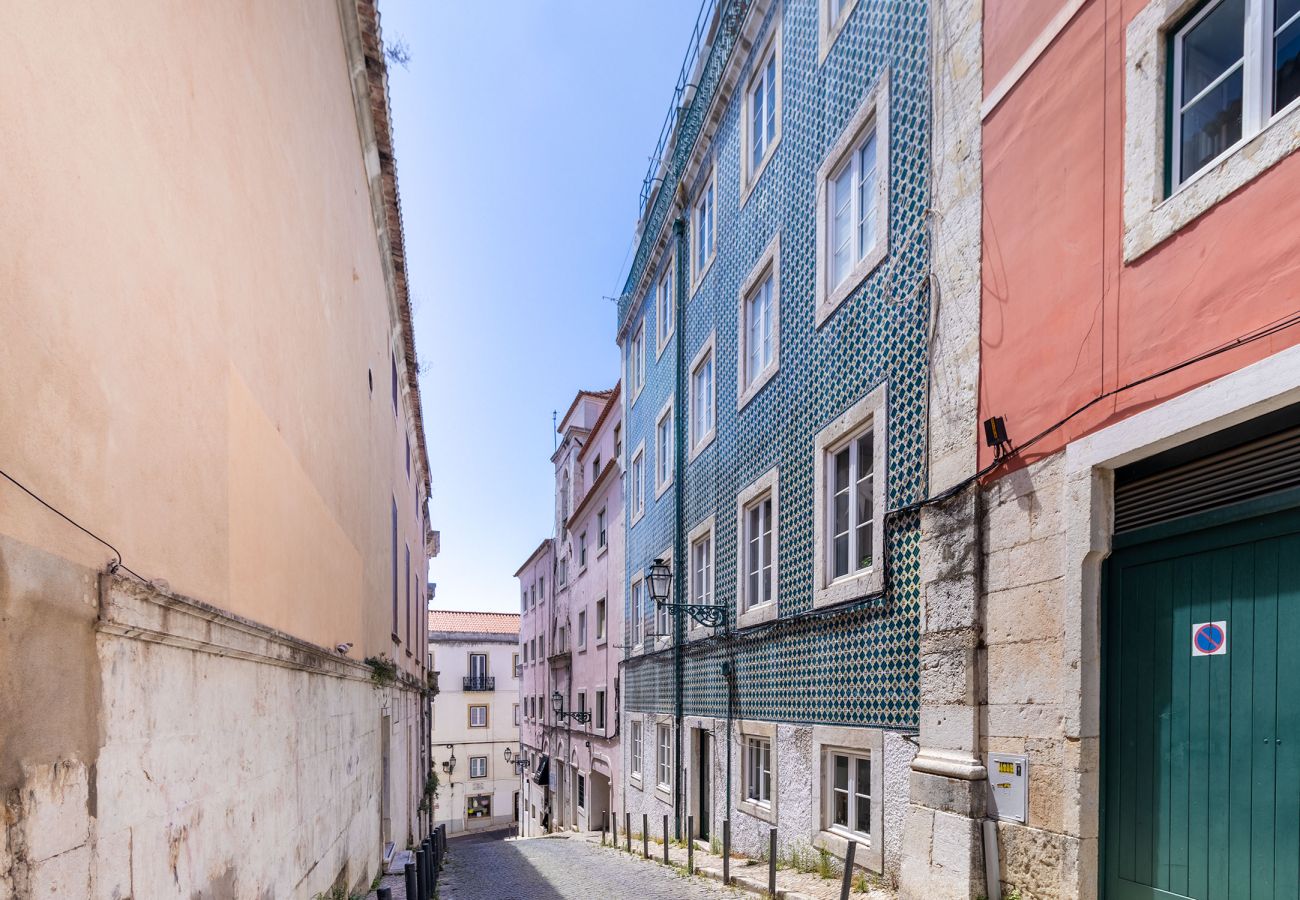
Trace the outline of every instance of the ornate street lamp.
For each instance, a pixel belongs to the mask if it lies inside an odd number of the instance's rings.
[[[527,759],[521,754],[515,754],[511,747],[507,746],[504,750],[504,755],[505,761],[509,764],[513,764],[517,776],[521,775],[527,767]]]
[[[700,625],[713,628],[726,625],[726,607],[722,605],[667,603],[671,591],[672,573],[670,566],[662,559],[655,559],[649,568],[648,579],[651,599],[661,608],[666,610],[675,617],[685,614]]]
[[[580,723],[588,723],[591,719],[591,713],[586,711],[565,711],[563,707],[564,706],[563,697],[558,690],[552,693],[552,699],[553,709],[557,720],[568,718],[572,719]]]
[[[457,761],[454,752],[453,745],[449,744],[446,747],[453,750],[448,760],[443,761],[442,765],[443,771],[447,773],[449,777],[453,774]]]

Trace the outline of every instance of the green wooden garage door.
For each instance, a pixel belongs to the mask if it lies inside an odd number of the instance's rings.
[[[1300,898],[1300,511],[1292,510],[1223,523],[1170,537],[1169,527],[1127,536],[1107,564],[1103,752],[1103,887],[1106,900],[1165,898]],[[1193,630],[1196,623],[1227,622],[1226,654],[1193,657]]]

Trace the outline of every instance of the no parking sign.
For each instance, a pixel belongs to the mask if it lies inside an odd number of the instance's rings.
[[[1214,622],[1198,623],[1192,625],[1192,656],[1203,656],[1226,655],[1227,649],[1227,621],[1212,621]]]

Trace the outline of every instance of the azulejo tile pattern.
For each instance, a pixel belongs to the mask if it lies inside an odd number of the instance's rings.
[[[694,296],[686,300],[674,336],[657,363],[648,351],[646,388],[627,411],[628,448],[646,440],[646,471],[653,472],[654,417],[671,394],[678,412],[677,486],[655,502],[648,488],[646,515],[628,530],[627,580],[669,549],[675,562],[686,559],[684,537],[699,521],[716,514],[715,597],[730,608],[731,631],[685,645],[680,664],[684,715],[726,716],[728,691],[723,662],[734,672],[734,716],[777,721],[916,728],[919,708],[919,524],[915,515],[895,516],[886,532],[886,593],[827,610],[813,610],[814,442],[816,433],[881,382],[887,384],[888,506],[899,507],[925,496],[925,402],[929,303],[927,230],[929,118],[926,4],[921,0],[860,0],[824,63],[818,64],[818,0],[778,0],[769,7],[755,46],[781,21],[782,90],[780,144],[742,209],[741,204],[741,89],[728,100],[710,152],[717,154],[717,257]],[[820,328],[815,326],[815,173],[862,99],[880,77],[890,78],[889,245],[886,259]],[[771,623],[737,633],[734,616],[737,576],[736,496],[773,465],[779,467],[779,616]],[[777,230],[781,232],[780,370],[741,411],[736,409],[738,291],[743,280]],[[672,190],[663,190],[654,204],[626,286],[629,292],[675,253],[679,299],[689,296],[689,224],[670,219]],[[716,336],[717,439],[689,464],[685,452],[686,366],[712,334]],[[639,657],[629,650],[624,689],[629,712],[673,713],[677,662],[672,651]],[[725,33],[715,44],[669,171],[680,175],[731,48]],[[654,305],[638,294],[620,302],[619,325],[644,317],[647,336],[655,333]],[[661,230],[670,229],[667,253],[650,258]],[[675,565],[675,596],[685,596],[684,565]],[[746,84],[750,59],[738,83]]]

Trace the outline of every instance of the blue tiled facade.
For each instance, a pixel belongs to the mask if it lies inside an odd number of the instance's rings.
[[[779,0],[766,6],[731,0],[701,76],[701,85],[682,121],[666,187],[654,194],[617,316],[626,363],[628,338],[645,321],[646,385],[627,409],[625,454],[645,443],[646,514],[637,522],[629,511],[626,554],[628,583],[666,549],[673,549],[675,598],[685,597],[686,534],[705,518],[715,514],[714,601],[728,607],[729,629],[689,643],[679,623],[680,659],[671,649],[626,659],[623,706],[627,712],[675,713],[679,663],[683,716],[727,715],[722,663],[730,660],[735,672],[737,717],[779,722],[872,726],[907,731],[918,725],[918,523],[915,515],[895,516],[887,523],[885,591],[826,608],[813,607],[814,443],[815,434],[882,383],[887,391],[887,508],[901,507],[924,496],[929,268],[926,224],[929,130],[927,15],[925,0],[860,0],[823,61],[819,61],[818,0]],[[887,255],[864,282],[819,326],[815,323],[816,173],[862,100],[881,78],[889,78],[888,184],[890,207]],[[742,207],[741,164],[742,93],[755,58],[747,60],[710,142],[716,158],[717,257],[691,297],[690,224],[673,206],[676,183],[695,145],[734,44],[726,19],[749,4],[765,17],[753,46],[762,47],[771,29],[780,26],[782,98],[780,144]],[[774,465],[779,467],[778,616],[770,623],[736,630],[737,494]],[[737,411],[737,319],[741,284],[779,230],[779,370],[751,401]],[[685,381],[690,360],[714,335],[717,437],[699,456],[688,462]],[[677,456],[674,486],[655,500],[655,423],[668,398],[675,397]],[[679,327],[657,359],[653,281],[670,256],[675,264]],[[693,199],[703,176],[684,186]]]

